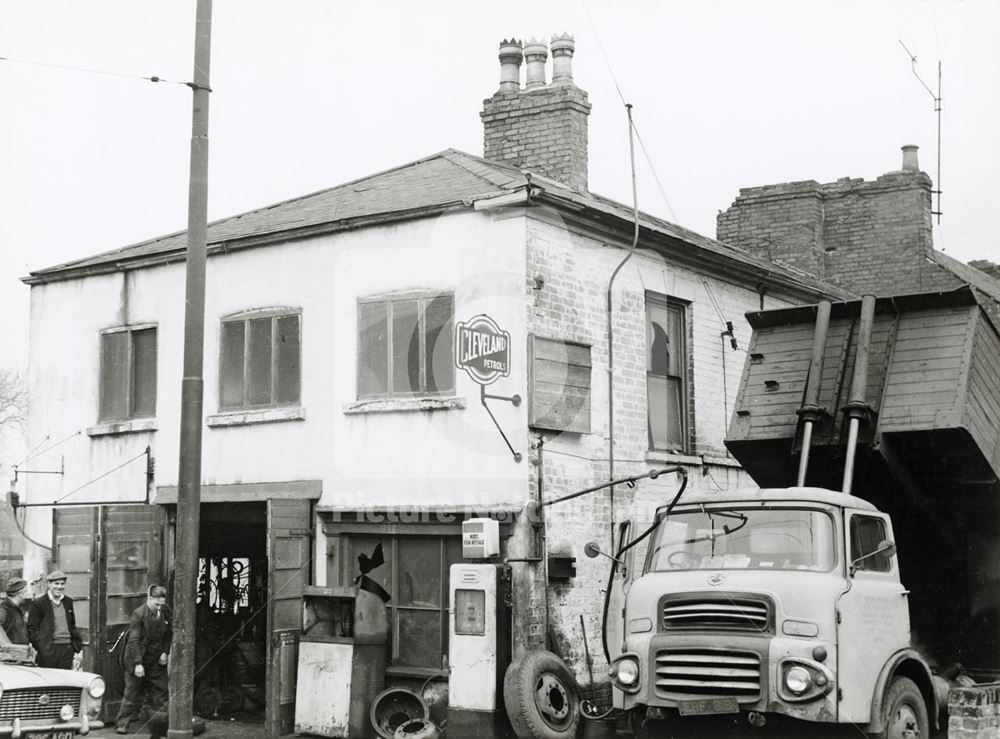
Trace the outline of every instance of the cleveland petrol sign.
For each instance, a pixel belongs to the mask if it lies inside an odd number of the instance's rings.
[[[455,329],[455,363],[457,367],[466,371],[474,381],[483,385],[490,384],[500,377],[509,375],[510,367],[510,334],[504,331],[489,317],[484,314],[476,316],[467,322],[457,322]]]

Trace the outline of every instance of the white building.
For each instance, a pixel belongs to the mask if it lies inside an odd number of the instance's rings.
[[[722,445],[745,357],[747,311],[850,295],[810,277],[644,214],[636,231],[631,208],[589,193],[586,180],[587,96],[571,79],[572,40],[553,39],[554,79],[546,84],[545,46],[501,45],[502,88],[484,103],[485,159],[450,150],[366,178],[213,223],[208,231],[201,556],[209,561],[203,594],[218,624],[243,625],[240,647],[265,674],[270,735],[288,730],[288,690],[294,664],[272,650],[294,647],[303,584],[349,584],[358,571],[357,557],[382,542],[387,562],[370,574],[390,592],[390,676],[397,681],[447,674],[447,565],[460,558],[460,521],[475,512],[501,518],[505,558],[528,559],[543,553],[576,559],[565,580],[548,579],[546,562],[513,562],[515,649],[553,645],[587,682],[578,616],[584,615],[590,652],[600,663],[600,600],[607,563],[581,558],[587,540],[607,542],[614,524],[626,518],[650,521],[654,505],[677,490],[674,474],[546,507],[544,527],[526,512],[538,503],[610,480],[676,464],[689,468],[692,488],[721,489],[749,481]],[[54,551],[33,547],[25,554],[29,579],[57,566],[70,573],[69,587],[90,640],[88,665],[108,671],[104,656],[149,582],[170,576],[177,478],[184,294],[184,234],[174,234],[31,273],[29,443],[48,438],[52,448],[35,462],[63,474],[25,477],[20,493],[28,508],[27,531]],[[491,355],[507,373],[484,388],[456,364],[455,326],[483,314],[509,335],[509,352]],[[528,60],[527,87],[518,80],[522,57]]]

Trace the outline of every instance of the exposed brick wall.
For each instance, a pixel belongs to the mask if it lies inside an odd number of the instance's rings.
[[[591,107],[587,99],[587,93],[570,83],[554,83],[542,88],[509,92],[499,92],[485,100],[481,117],[484,127],[484,158],[539,173],[582,191],[587,191],[588,145],[588,118]]]
[[[948,696],[948,739],[1000,739],[1000,682],[969,687],[953,687]]]
[[[742,189],[733,204],[717,217],[717,239],[743,247],[757,255],[797,267],[857,293],[892,294],[950,289],[960,284],[955,276],[928,261],[932,251],[931,179],[921,171],[896,171],[880,176],[874,181],[844,178],[832,183],[797,182]]]
[[[648,451],[646,404],[646,343],[645,290],[652,290],[688,302],[688,337],[692,383],[689,401],[691,442],[688,490],[719,490],[754,484],[727,456],[723,442],[743,366],[750,330],[742,315],[760,306],[757,290],[670,265],[640,250],[618,274],[613,295],[614,335],[615,478],[671,465],[670,457]],[[536,448],[529,455],[532,495],[536,492],[540,472],[543,498],[550,499],[608,481],[608,369],[606,295],[608,280],[626,251],[543,220],[527,220],[527,258],[525,290],[528,308],[528,330],[537,335],[580,342],[591,346],[592,375],[591,434],[545,432],[541,455]],[[539,614],[530,626],[532,645],[548,642],[566,659],[589,698],[591,678],[599,687],[607,681],[601,634],[603,591],[610,567],[606,558],[588,559],[583,552],[584,543],[595,541],[607,552],[612,520],[611,494],[605,490],[545,508],[546,549],[551,553],[576,557],[576,576],[565,583],[534,581],[539,588],[531,597],[533,613]],[[614,521],[632,519],[638,532],[650,524],[656,507],[669,501],[678,488],[675,474],[642,481],[633,490],[623,485],[615,490]],[[726,318],[733,321],[741,351],[734,352],[721,336]],[[548,634],[543,633],[541,615],[547,602]],[[645,547],[636,548],[636,562],[641,568]],[[588,666],[583,634],[591,657]]]

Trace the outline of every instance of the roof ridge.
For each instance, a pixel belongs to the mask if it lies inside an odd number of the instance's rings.
[[[508,189],[518,179],[524,179],[524,173],[515,167],[472,155],[457,149],[449,148],[440,154],[450,162],[483,179],[495,186]],[[508,176],[501,174],[503,170],[510,172]]]

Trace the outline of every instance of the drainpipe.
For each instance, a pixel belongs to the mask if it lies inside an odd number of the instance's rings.
[[[831,310],[831,301],[821,301],[817,306],[817,312],[810,366],[802,405],[797,412],[803,424],[802,446],[797,481],[798,486],[804,486],[809,459],[813,426],[826,412],[818,405],[821,377]]]
[[[609,280],[607,291],[607,303],[608,377],[609,394],[608,405],[609,428],[608,432],[609,442],[609,481],[615,481],[614,452],[614,370],[612,293],[613,285],[618,274],[634,253],[637,247],[639,236],[639,223],[634,155],[634,149],[632,115],[632,104],[626,104],[629,128],[630,161],[632,182],[634,233],[632,243],[629,251],[614,270]],[[612,551],[615,550],[614,534],[615,528],[615,487],[611,485],[610,490]]]
[[[869,408],[865,401],[872,329],[877,299],[872,295],[864,295],[862,299],[858,340],[849,400],[844,409],[849,425],[842,490],[846,494],[850,494],[853,480],[855,456],[861,419],[867,415]]]

